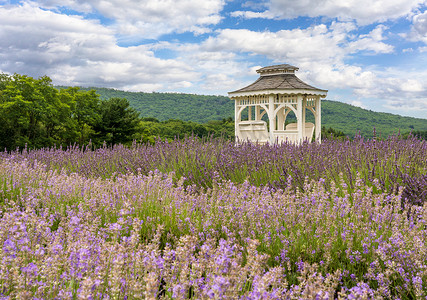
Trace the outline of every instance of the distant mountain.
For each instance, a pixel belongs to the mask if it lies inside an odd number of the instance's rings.
[[[191,121],[199,123],[205,123],[211,120],[221,120],[224,118],[232,117],[234,120],[234,103],[228,97],[222,96],[208,96],[192,94],[172,93],[162,93],[126,92],[114,89],[98,88],[83,88],[86,90],[95,89],[102,99],[108,99],[113,97],[126,98],[129,102],[131,106],[139,112],[141,117],[153,117],[161,121],[172,119],[177,119],[185,121]]]
[[[413,131],[427,131],[427,119],[409,117],[405,117],[389,113],[376,112],[340,102],[336,101],[324,100],[326,101],[322,101],[322,125],[339,130],[352,137],[360,131],[363,136],[368,137],[372,137],[374,128],[378,137],[379,136],[386,137],[392,134],[402,133],[403,134]]]
[[[153,117],[161,121],[172,119],[177,119],[185,121],[191,121],[199,123],[205,123],[211,120],[219,120],[226,119],[230,117],[234,119],[234,103],[228,97],[222,96],[210,96],[190,94],[172,93],[159,93],[127,92],[113,89],[101,88],[82,88],[86,90],[95,89],[102,99],[108,99],[114,97],[125,98],[130,102],[131,106],[139,112],[141,117]],[[352,137],[359,132],[366,137],[372,137],[374,128],[377,134],[386,137],[399,131],[403,134],[412,130],[417,131],[427,131],[427,119],[422,119],[402,116],[386,113],[375,112],[340,102],[327,100],[322,100],[322,126],[339,130]],[[312,116],[309,112],[308,121],[312,120]]]

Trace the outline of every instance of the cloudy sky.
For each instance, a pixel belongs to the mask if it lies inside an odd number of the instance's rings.
[[[262,1],[211,0],[56,0],[22,1],[0,0],[0,72],[25,74],[35,77],[47,75],[58,85],[109,87],[129,91],[159,91],[222,95],[245,86],[258,78],[255,70],[264,66],[286,63],[299,67],[298,77],[316,87],[329,90],[327,99],[340,101],[373,110],[427,119],[427,0],[268,0]]]

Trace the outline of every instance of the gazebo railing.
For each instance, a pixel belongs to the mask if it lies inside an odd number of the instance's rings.
[[[277,130],[273,131],[273,135],[275,142],[285,142],[286,140],[293,143],[298,142],[298,136],[297,123],[291,123],[286,126],[286,130]],[[309,122],[305,124],[305,128],[302,136],[303,140],[304,140],[308,139],[310,142],[311,140],[314,132],[315,126],[313,123]]]
[[[269,140],[269,135],[266,122],[261,120],[257,121],[242,121],[238,124],[239,132],[238,139],[242,140],[243,141],[248,140],[254,142],[263,143],[267,143]]]
[[[273,131],[274,142],[281,143],[288,141],[286,142],[294,143],[298,141],[298,131],[296,130],[275,130],[277,131]]]

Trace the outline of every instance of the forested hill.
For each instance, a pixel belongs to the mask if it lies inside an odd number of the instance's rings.
[[[176,119],[201,123],[205,123],[212,120],[220,120],[230,118],[234,118],[234,103],[228,97],[222,96],[208,96],[191,94],[169,93],[160,93],[126,92],[114,89],[98,88],[85,88],[86,90],[95,89],[102,99],[107,99],[115,97],[126,98],[129,102],[131,106],[139,112],[141,117],[153,117],[161,121],[172,119]],[[340,102],[327,100],[322,100],[322,126],[329,127],[343,132],[352,138],[359,130],[364,137],[372,137],[374,127],[376,130],[377,134],[385,137],[397,132],[406,133],[410,131],[427,131],[427,119],[423,119],[407,117],[386,113],[380,113],[364,109]]]
[[[373,137],[373,129],[375,128],[377,135],[384,137],[400,132],[403,134],[413,131],[427,131],[427,119],[414,118],[410,117],[405,117],[398,115],[388,113],[376,112],[336,101],[324,100],[322,103],[322,126],[331,127],[336,130],[342,131],[347,135],[352,137],[360,130],[361,134],[366,137]]]
[[[141,117],[152,117],[161,121],[165,121],[171,119],[177,119],[185,121],[190,121],[200,123],[205,123],[212,120],[220,120],[231,117],[234,119],[234,103],[228,97],[222,96],[209,96],[192,94],[170,93],[160,93],[128,92],[112,89],[92,87],[94,88],[81,88],[85,90],[95,89],[100,96],[100,98],[104,100],[116,97],[121,98],[126,98],[129,102],[131,106],[139,112]]]

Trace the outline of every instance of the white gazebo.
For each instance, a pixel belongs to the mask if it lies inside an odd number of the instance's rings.
[[[306,139],[310,142],[315,132],[315,140],[321,142],[321,98],[325,98],[327,94],[327,90],[318,89],[305,83],[298,78],[295,73],[299,68],[286,64],[282,64],[261,68],[256,71],[261,75],[255,82],[244,88],[228,93],[230,98],[235,101],[235,135],[238,140],[247,140],[260,143],[278,143],[287,141],[294,143],[300,143]],[[295,115],[297,122],[285,125],[287,116],[292,111]],[[307,109],[313,113],[315,122],[306,122],[306,113]],[[248,120],[242,121],[242,112],[247,109]],[[264,114],[268,118],[268,124],[263,120]]]

